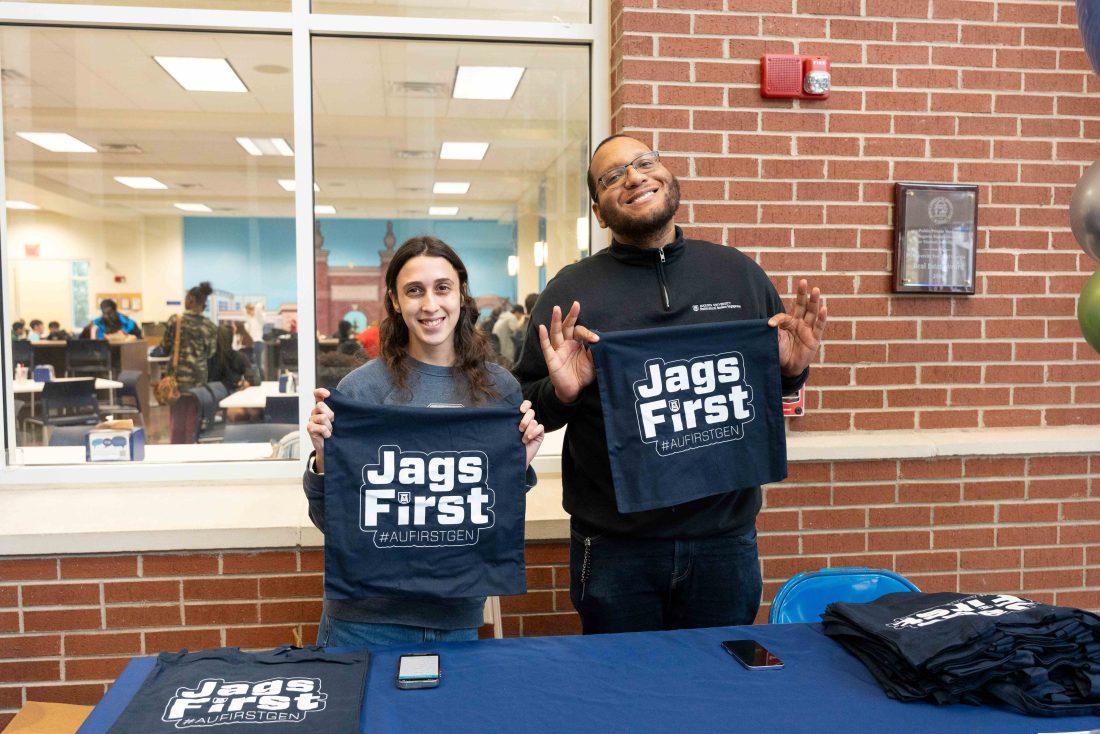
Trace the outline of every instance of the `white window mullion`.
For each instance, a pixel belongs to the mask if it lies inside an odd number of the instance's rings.
[[[314,181],[313,110],[311,40],[308,21],[309,0],[293,0],[292,60],[293,76],[293,102],[295,166],[295,220],[297,271],[298,327],[298,359],[299,381],[306,388],[316,385],[316,317],[314,234]],[[312,391],[302,388],[299,392],[300,437],[303,454],[308,452],[309,439],[304,429],[305,419],[313,404]]]

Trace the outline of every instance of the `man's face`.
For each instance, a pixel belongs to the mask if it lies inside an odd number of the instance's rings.
[[[108,305],[101,307],[101,312],[103,317],[109,320],[113,320],[118,312],[115,307]]]
[[[658,232],[669,224],[678,209],[680,196],[678,181],[668,169],[660,165],[646,173],[639,172],[632,166],[628,167],[624,179],[610,190],[598,184],[593,210],[601,226],[628,239],[634,239]],[[650,149],[640,141],[624,137],[612,139],[598,150],[590,165],[591,173],[597,180],[611,169],[628,163]]]

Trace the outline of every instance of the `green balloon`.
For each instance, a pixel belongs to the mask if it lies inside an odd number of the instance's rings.
[[[1097,270],[1086,282],[1081,292],[1078,304],[1077,315],[1080,328],[1086,341],[1096,352],[1100,353],[1100,270]]]

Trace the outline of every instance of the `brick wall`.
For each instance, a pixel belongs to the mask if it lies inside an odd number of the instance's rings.
[[[830,314],[826,345],[807,392],[808,416],[792,422],[792,430],[958,428],[1100,424],[1099,356],[1081,338],[1075,316],[1076,296],[1096,264],[1078,248],[1068,228],[1067,205],[1083,169],[1100,156],[1100,79],[1092,74],[1076,28],[1073,1],[909,0],[611,0],[612,128],[651,142],[681,181],[683,202],[678,220],[689,234],[744,248],[771,274],[781,294],[790,294],[798,277],[808,277],[826,293]],[[976,296],[892,295],[893,183],[909,180],[980,184]],[[764,100],[759,94],[759,61],[763,53],[823,54],[832,58],[833,93],[827,101]]]
[[[1084,456],[983,458],[792,464],[788,481],[765,488],[765,505],[758,522],[765,587],[759,621],[766,621],[769,603],[779,585],[797,571],[863,564],[897,570],[926,590],[1018,592],[1040,600],[1100,611],[1100,455]],[[260,649],[314,638],[321,607],[323,554],[317,550],[272,550],[252,553],[131,554],[0,559],[0,728],[25,700],[96,703],[130,656],[186,647],[193,649],[230,645]],[[501,599],[506,637],[579,633],[579,623],[568,597],[568,549],[564,543],[528,544],[528,594]]]

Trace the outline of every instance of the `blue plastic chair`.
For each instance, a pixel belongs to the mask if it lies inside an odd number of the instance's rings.
[[[887,570],[864,567],[823,568],[817,571],[799,573],[787,581],[778,591],[772,603],[769,615],[769,623],[819,622],[821,614],[829,604],[840,601],[849,602],[869,602],[889,593],[904,591],[921,591],[912,582],[897,573]]]

